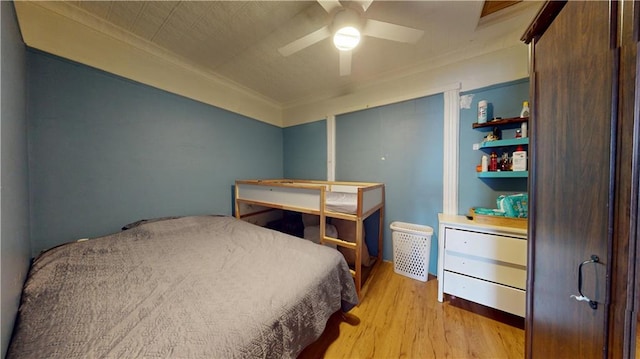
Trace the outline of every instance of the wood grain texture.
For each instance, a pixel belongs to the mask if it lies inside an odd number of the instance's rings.
[[[605,135],[605,129],[601,126],[604,115],[591,111],[573,111],[575,104],[580,106],[597,104],[601,108],[609,108],[604,98],[598,97],[597,92],[605,93],[609,83],[601,83],[602,77],[609,73],[613,90],[611,102],[612,146],[609,151],[612,156],[609,163],[614,165],[613,178],[614,186],[610,188],[610,216],[607,250],[608,279],[605,304],[607,311],[604,326],[604,358],[625,358],[640,357],[636,351],[638,294],[637,260],[639,252],[635,251],[638,235],[637,227],[638,199],[638,152],[640,96],[636,93],[640,85],[637,76],[640,65],[638,58],[640,22],[640,7],[636,1],[627,0],[608,4],[601,2],[596,10],[592,4],[581,6],[571,2],[563,9],[563,3],[547,2],[522,40],[532,43],[532,80],[533,108],[531,157],[534,164],[530,176],[530,196],[533,209],[530,213],[532,248],[529,262],[535,265],[539,234],[549,237],[556,234],[538,223],[535,207],[540,191],[552,187],[547,182],[550,176],[538,176],[537,163],[550,169],[549,173],[558,172],[551,166],[547,166],[549,154],[554,153],[548,139],[550,131],[565,131],[565,113],[574,114],[573,127],[582,128],[588,123],[581,119],[587,116],[597,121],[589,123],[588,131]],[[550,348],[563,347],[567,354],[581,341],[589,343],[590,339],[561,330],[565,327],[587,327],[577,322],[558,324],[559,330],[550,338],[561,338],[556,345],[541,345],[540,332],[545,336],[552,329],[552,324],[541,330],[532,330],[537,324],[559,322],[556,315],[541,315],[539,308],[544,295],[549,295],[551,283],[544,283],[542,290],[529,290],[528,313],[534,313],[529,318],[526,336],[527,354],[532,357],[530,347],[546,348],[547,352],[536,351],[537,356],[551,355]],[[584,166],[601,169],[603,174],[607,169],[601,162],[594,160]],[[538,269],[530,272],[529,283],[541,282]],[[597,179],[578,170],[576,178],[582,178],[581,172],[594,184]],[[607,50],[613,59],[610,65],[603,61]],[[589,145],[588,151],[595,153],[606,152]],[[568,131],[565,136],[572,139],[575,131]],[[572,244],[562,239],[562,245],[569,248]],[[553,247],[553,242],[544,242],[545,248]],[[597,349],[592,351],[594,356],[602,356]],[[557,87],[547,86],[550,82],[558,83]],[[587,352],[579,352],[574,356],[585,356]],[[566,159],[575,161],[574,154]],[[536,181],[537,176],[542,181],[539,186]],[[593,243],[583,243],[585,249]],[[549,262],[544,257],[538,263]],[[563,58],[572,59],[567,65]],[[571,216],[564,216],[562,220],[568,220]],[[537,137],[546,128],[545,134]],[[546,204],[554,202],[547,199]]]
[[[613,229],[614,241],[612,247],[613,251],[612,256],[615,264],[612,269],[611,278],[611,308],[609,326],[609,358],[635,357],[631,351],[631,342],[637,337],[633,333],[633,321],[638,320],[634,305],[633,287],[636,282],[636,252],[632,249],[636,247],[637,236],[632,230],[637,225],[636,211],[631,209],[637,205],[638,194],[633,192],[633,177],[639,175],[633,173],[632,165],[634,138],[634,115],[640,103],[637,103],[636,87],[638,42],[634,37],[634,32],[638,26],[634,13],[640,4],[628,0],[619,4],[620,12],[618,43],[620,54],[618,125],[618,145],[616,150],[618,157],[615,200],[616,219]]]
[[[484,3],[483,8],[481,13],[481,17],[484,17],[518,3],[522,0],[509,1],[505,1],[487,0]]]
[[[522,358],[524,354],[524,319],[456,298],[441,303],[437,302],[437,281],[434,277],[425,283],[395,274],[392,263],[384,262],[375,268],[367,285],[367,294],[360,305],[347,314],[336,313],[329,320],[323,336],[303,351],[299,357],[303,359],[314,358]]]
[[[530,248],[536,254],[529,266],[532,270],[527,288],[529,305],[527,328],[528,334],[527,351],[530,358],[600,358],[605,344],[605,325],[608,313],[606,284],[609,248],[610,168],[612,113],[612,75],[615,57],[610,48],[609,7],[608,2],[570,2],[565,5],[546,31],[535,42],[535,59],[534,63],[535,83],[532,133],[534,158],[531,165],[530,179],[535,186],[530,202],[531,225]],[[580,263],[591,258],[591,254],[602,258],[602,263],[584,268],[583,294],[598,302],[598,310],[591,309],[587,303],[574,300],[570,296],[578,293]]]

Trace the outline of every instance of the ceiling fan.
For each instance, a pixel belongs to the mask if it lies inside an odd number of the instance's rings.
[[[316,0],[332,18],[331,23],[278,49],[283,56],[288,56],[327,38],[333,36],[334,45],[338,48],[340,57],[340,75],[345,76],[351,74],[351,65],[352,51],[359,43],[361,36],[367,36],[407,43],[415,43],[420,39],[424,31],[391,23],[365,18],[364,14],[374,0],[362,0],[349,2],[359,5],[355,7],[342,5],[339,0]]]

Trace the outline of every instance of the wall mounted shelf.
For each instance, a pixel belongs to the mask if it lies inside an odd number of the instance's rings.
[[[477,177],[480,178],[524,178],[528,177],[528,171],[497,171],[495,172],[477,172]]]
[[[518,138],[499,140],[493,141],[489,141],[480,143],[480,148],[487,148],[504,147],[508,146],[527,145],[529,144],[529,138],[527,137],[525,138]]]
[[[525,117],[523,118],[519,117],[515,117],[513,118],[509,118],[490,121],[489,121],[485,123],[473,123],[472,126],[473,129],[481,128],[486,127],[503,126],[505,125],[516,124],[528,121],[529,117]]]

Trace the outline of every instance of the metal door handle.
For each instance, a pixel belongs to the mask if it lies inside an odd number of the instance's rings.
[[[578,277],[578,290],[579,296],[571,295],[570,297],[575,299],[578,301],[584,301],[589,302],[590,307],[595,310],[597,307],[597,302],[589,298],[582,293],[582,269],[585,264],[594,263],[598,263],[600,258],[596,255],[591,255],[591,259],[583,262],[579,265],[578,272],[579,270]]]

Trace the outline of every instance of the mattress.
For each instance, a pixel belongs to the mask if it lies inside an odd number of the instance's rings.
[[[325,199],[326,209],[335,212],[350,214],[356,214],[357,210],[357,193],[336,192],[328,191],[325,194]]]
[[[348,311],[358,303],[354,282],[342,255],[335,250],[229,217],[195,216],[145,223],[115,234],[82,242],[69,243],[45,252],[34,261],[24,288],[13,338],[8,351],[8,358],[79,358],[96,357],[117,358],[150,357],[201,358],[293,358],[321,335],[329,317],[338,310]]]

